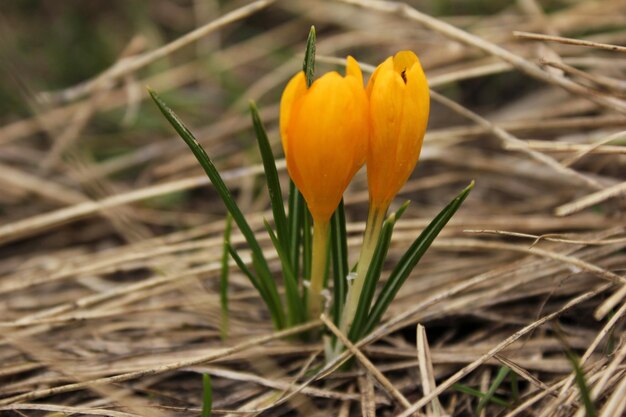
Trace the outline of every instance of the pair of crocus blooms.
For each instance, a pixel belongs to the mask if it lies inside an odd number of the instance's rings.
[[[328,72],[308,87],[304,73],[300,72],[291,79],[283,93],[280,105],[280,129],[289,175],[304,197],[313,218],[313,256],[307,303],[310,319],[319,316],[322,304],[321,293],[326,264],[328,233],[330,218],[338,206],[346,188],[358,170],[366,163],[369,192],[369,214],[355,278],[350,286],[341,321],[342,330],[347,332],[354,317],[366,272],[371,260],[385,215],[392,200],[409,177],[418,160],[429,115],[429,93],[427,81],[417,56],[412,51],[401,51],[378,66],[364,89],[362,72],[356,60],[349,56],[346,63],[346,75],[342,76],[336,72]]]

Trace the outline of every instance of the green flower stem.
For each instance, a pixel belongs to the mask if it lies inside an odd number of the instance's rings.
[[[309,319],[316,319],[321,315],[322,301],[322,297],[321,292],[323,288],[325,275],[325,270],[327,266],[327,247],[328,243],[329,221],[313,221],[312,265],[310,283],[308,290],[308,300],[307,302]]]
[[[374,207],[370,206],[362,245],[356,272],[356,277],[349,287],[346,302],[343,311],[340,328],[345,335],[349,334],[350,327],[353,321],[363,288],[367,272],[371,263],[374,252],[376,248],[387,208]]]

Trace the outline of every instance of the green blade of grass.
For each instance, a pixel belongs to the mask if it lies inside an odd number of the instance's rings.
[[[313,221],[309,211],[305,203],[305,209],[303,214],[304,218],[303,225],[302,238],[303,252],[302,250],[303,272],[303,276],[309,279],[311,274],[312,264],[312,231]]]
[[[284,250],[288,253],[289,263],[291,264],[296,282],[299,282],[299,276],[309,277],[310,273],[310,264],[311,260],[310,251],[311,238],[310,223],[310,214],[303,197],[291,179],[290,181],[288,204],[289,210],[286,225],[286,230],[287,237],[283,240],[289,243],[283,246]],[[309,32],[305,54],[303,62],[303,69],[308,87],[312,84],[315,70],[315,45],[316,39],[315,28],[312,26]],[[277,223],[277,228],[279,240],[281,235]],[[302,297],[306,298],[306,288]]]
[[[261,282],[273,281],[274,283],[275,279],[270,270],[265,267],[267,261],[263,258],[259,258],[253,251],[251,254],[253,268],[258,274],[259,278]],[[279,325],[275,323],[275,327],[278,329],[283,329],[287,324],[287,319],[285,315],[282,315],[283,320],[280,324],[281,327],[276,327]],[[284,314],[283,310],[280,311]],[[282,304],[280,308],[282,309]]]
[[[280,243],[283,248],[287,248],[289,244],[289,238],[287,222],[284,206],[282,193],[274,156],[272,152],[265,128],[261,120],[255,103],[251,101],[249,106],[260,152],[261,153],[265,176],[270,199],[277,236]]]
[[[287,305],[287,325],[291,326],[305,322],[305,312],[303,303],[298,288],[297,282],[292,269],[289,263],[289,258],[284,249],[280,243],[278,238],[272,229],[269,223],[264,218],[264,225],[276,250],[280,260],[283,273],[283,278],[285,285],[285,289]]]
[[[402,257],[392,272],[389,278],[382,289],[372,309],[367,321],[364,334],[370,333],[380,320],[397,293],[421,258],[443,228],[460,207],[474,185],[474,181],[467,187],[440,212],[422,232]]]
[[[511,398],[514,404],[516,404],[519,400],[519,383],[517,374],[513,371],[510,375],[511,394]]]
[[[333,269],[333,304],[332,309],[333,319],[335,323],[339,323],[341,316],[343,306],[345,302],[347,291],[347,276],[349,272],[348,265],[348,255],[346,225],[343,198],[331,219],[331,230],[330,234],[331,244],[331,254]]]
[[[312,251],[312,219],[310,213],[306,204],[303,204],[304,217],[302,237],[303,251],[303,273],[304,277],[310,277],[312,256],[311,249]],[[311,26],[307,39],[306,49],[303,62],[303,71],[305,75],[307,87],[311,86],[313,82],[315,71],[316,37],[315,27]]]
[[[396,211],[396,221],[400,219],[409,206],[410,204],[410,200],[406,200]]]
[[[265,300],[269,298],[267,291],[260,283],[259,279],[247,266],[233,247],[229,244],[228,249],[230,255],[237,265],[240,270],[247,276],[250,281],[257,290],[263,299]],[[274,323],[276,325],[275,321],[273,316],[271,316]]]
[[[568,348],[566,351],[566,355],[574,370],[575,374],[575,381],[580,393],[580,396],[585,409],[585,417],[595,417],[597,414],[595,406],[593,403],[588,385],[586,381],[585,374],[579,363],[579,361],[575,353]]]
[[[228,304],[228,294],[229,272],[229,264],[228,266],[229,255],[230,239],[232,227],[232,217],[229,213],[227,217],[223,238],[223,249],[221,263],[220,292],[221,322],[220,333],[222,340],[227,340],[229,329]]]
[[[201,414],[201,417],[212,417],[212,388],[211,379],[209,374],[203,374],[203,402]]]
[[[289,195],[288,199],[289,213],[288,223],[289,243],[289,256],[296,278],[300,277],[300,256],[304,238],[303,233],[305,226],[305,219],[308,215],[308,211],[303,197],[293,182],[294,181],[290,181]],[[316,36],[315,27],[311,26],[308,36],[306,48],[303,63],[303,70],[308,88],[313,82],[315,70],[315,62]],[[306,262],[303,262],[303,276],[307,276],[306,270],[307,270]],[[302,256],[306,259],[306,253]]]
[[[505,366],[500,367],[498,374],[497,374],[485,395],[481,398],[476,408],[475,415],[479,415],[485,406],[490,402],[494,396],[496,391],[500,386],[508,374],[510,373],[511,369]]]
[[[586,417],[595,417],[597,414],[586,379],[584,371],[580,365],[580,362],[578,357],[569,344],[564,332],[561,327],[560,322],[552,322],[553,332],[563,346],[564,352],[574,371],[575,377],[575,381],[580,393],[580,397],[584,407]]]
[[[362,291],[358,302],[354,320],[350,328],[349,337],[350,341],[356,341],[362,337],[364,332],[364,326],[367,320],[376,288],[380,277],[390,244],[394,228],[396,221],[400,218],[407,208],[410,202],[406,201],[397,211],[389,215],[383,223],[370,265],[366,274]]]
[[[457,384],[453,384],[452,388],[457,391],[463,393],[479,398],[482,398],[486,395],[480,391],[463,384],[455,383]],[[503,407],[510,408],[510,404],[503,399],[496,396],[492,396],[491,400],[492,403],[499,405]]]
[[[266,289],[267,298],[263,298],[279,330],[284,328],[285,318],[282,304],[276,284],[273,280],[259,244],[254,234],[212,161],[190,131],[160,97],[154,91],[148,91],[161,112],[189,147],[206,173],[246,240],[253,254],[253,259],[256,259],[255,267],[260,278],[259,284]]]
[[[290,263],[294,272],[296,279],[299,280],[300,274],[300,258],[302,241],[303,217],[305,203],[301,194],[293,182],[290,179],[289,200],[289,214],[288,218],[289,234],[289,253]]]
[[[311,25],[310,31],[308,35],[304,61],[303,64],[303,69],[307,83],[307,87],[310,87],[313,82],[315,67],[316,40],[316,34],[315,27]]]
[[[365,275],[364,284],[358,302],[354,318],[349,331],[348,338],[352,341],[356,341],[361,336],[364,324],[367,322],[367,317],[375,291],[390,244],[393,228],[395,221],[395,213],[392,213],[383,223],[377,244],[369,267]]]

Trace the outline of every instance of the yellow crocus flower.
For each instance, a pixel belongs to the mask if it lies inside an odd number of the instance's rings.
[[[348,184],[365,161],[369,130],[368,105],[364,87],[362,74],[358,64],[352,57],[348,57],[345,78],[335,72],[326,73],[307,88],[304,72],[300,72],[291,79],[284,91],[280,105],[280,126],[283,146],[285,153],[289,175],[303,195],[314,219],[318,221],[328,221],[337,207]]]
[[[371,132],[367,156],[367,169],[370,203],[374,207],[386,211],[390,203],[411,174],[419,157],[429,116],[430,98],[428,84],[417,55],[410,51],[401,51],[378,66],[369,81],[367,88],[369,100],[371,123]]]
[[[365,276],[371,263],[386,212],[392,200],[407,180],[416,165],[421,149],[429,114],[430,100],[428,84],[418,58],[412,51],[400,51],[394,56],[388,58],[376,68],[368,83],[366,91],[368,98],[370,122],[370,131],[366,162],[370,203],[368,218],[355,278],[349,288],[341,322],[341,330],[347,334],[353,321],[364,284]]]
[[[313,217],[312,267],[308,293],[307,306],[310,318],[317,318],[321,310],[321,294],[326,263],[329,220],[339,204],[346,187],[365,161],[368,143],[369,127],[369,113],[368,102],[364,87],[362,73],[357,62],[349,56],[346,63],[346,74],[344,78],[336,72],[330,72],[317,79],[308,89],[304,73],[300,72],[291,79],[283,93],[280,105],[280,129],[289,175],[302,194]]]

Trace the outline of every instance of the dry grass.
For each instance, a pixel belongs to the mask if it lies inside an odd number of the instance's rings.
[[[473,415],[478,399],[453,389],[458,382],[486,392],[500,365],[509,366],[519,379],[520,399],[508,409],[489,404],[480,415],[583,416],[585,412],[565,347],[577,352],[599,416],[621,416],[626,408],[626,349],[624,323],[626,308],[626,154],[625,3],[613,0],[564,2],[548,14],[539,0],[520,0],[489,14],[431,16],[406,4],[364,0],[323,2],[267,0],[229,6],[221,12],[197,2],[184,9],[189,33],[155,47],[138,32],[112,65],[86,82],[58,91],[26,95],[33,117],[4,116],[0,130],[0,414],[20,416],[51,413],[114,416],[198,416],[201,405],[201,372],[213,375],[215,413],[228,415],[453,416]],[[338,372],[337,362],[324,367],[322,345],[294,343],[288,336],[316,326],[338,332],[327,319],[274,334],[261,302],[246,278],[233,265],[230,287],[230,337],[220,340],[218,290],[224,209],[182,141],[172,136],[146,99],[145,84],[160,92],[186,90],[202,110],[180,110],[218,164],[262,243],[271,246],[261,224],[268,206],[248,117],[240,105],[250,98],[258,100],[278,153],[277,98],[288,77],[298,69],[309,24],[318,27],[319,70],[329,70],[338,57],[353,54],[367,67],[402,48],[418,51],[433,89],[433,112],[420,164],[400,197],[414,200],[397,229],[390,253],[390,267],[432,215],[473,178],[477,185],[468,201],[438,239],[395,300],[383,324],[341,358],[356,355],[355,371]],[[365,172],[360,172],[346,196],[351,247],[359,246],[367,202]],[[232,71],[244,87],[236,101],[224,100],[224,78],[205,70],[207,57],[224,72]],[[153,114],[163,131],[123,133],[141,112]],[[87,151],[108,141],[129,149],[119,155],[95,161]],[[97,118],[114,111],[124,114],[113,136],[98,132]],[[249,27],[263,27],[252,37],[219,38]],[[166,197],[183,193],[183,198],[169,204]],[[507,399],[509,384],[496,392]],[[236,232],[232,242],[244,242]],[[277,271],[280,264],[268,254]]]

